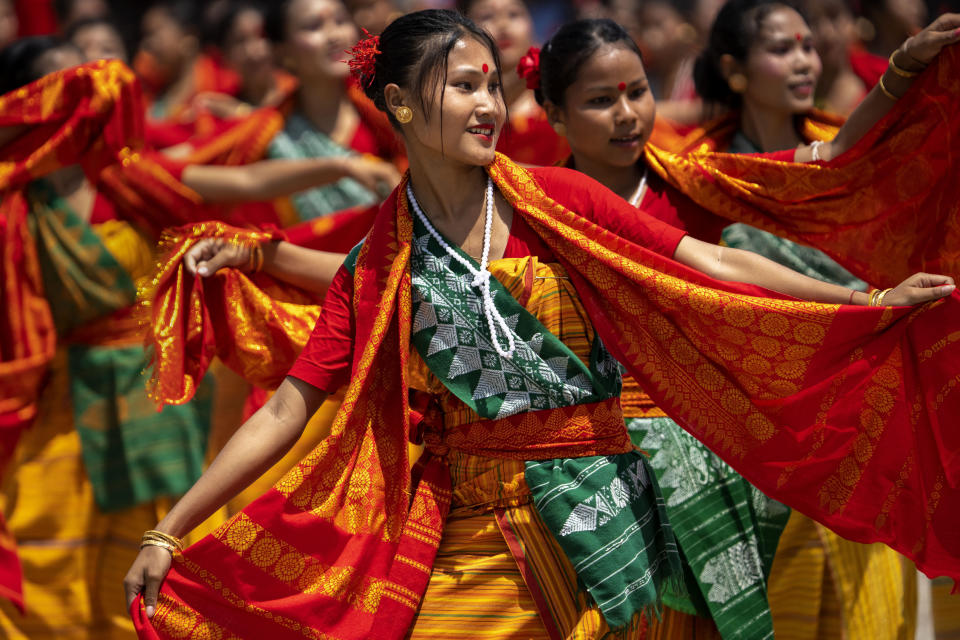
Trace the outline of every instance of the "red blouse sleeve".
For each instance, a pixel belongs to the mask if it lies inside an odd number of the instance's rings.
[[[328,393],[333,393],[348,382],[352,364],[354,346],[355,322],[352,309],[353,285],[353,276],[345,266],[341,265],[325,297],[320,316],[307,343],[288,374]]]
[[[589,219],[608,230],[639,245],[668,257],[672,257],[680,240],[688,233],[635,208],[602,184],[577,171],[560,167],[544,167],[531,170],[541,186],[550,197],[567,208]]]

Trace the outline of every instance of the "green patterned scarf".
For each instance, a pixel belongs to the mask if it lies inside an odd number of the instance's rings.
[[[450,391],[487,420],[525,412],[593,402],[620,394],[620,367],[597,338],[594,343],[589,367],[512,297],[494,277],[490,280],[494,303],[514,334],[516,349],[512,358],[502,357],[493,346],[477,292],[470,285],[472,278],[466,267],[451,258],[415,216],[411,262],[412,284],[412,342],[430,369]],[[525,475],[539,513],[574,566],[580,579],[612,628],[628,625],[635,613],[656,605],[665,582],[679,579],[682,571],[675,538],[667,520],[660,491],[643,455],[631,452],[627,454],[527,462]],[[459,255],[477,264],[458,248]]]
[[[766,585],[779,537],[790,514],[789,508],[767,497],[735,472],[701,443],[668,418],[634,418],[627,421],[632,441],[647,453],[666,501],[666,510],[686,562],[686,594],[669,591],[664,595],[664,604],[680,611],[712,618],[724,638],[773,638],[773,630]]]
[[[130,306],[135,301],[137,290],[131,277],[108,251],[90,225],[78,216],[47,181],[38,180],[31,183],[28,192],[30,211],[29,222],[32,234],[36,240],[45,293],[49,302],[58,334],[62,335],[93,320]]]

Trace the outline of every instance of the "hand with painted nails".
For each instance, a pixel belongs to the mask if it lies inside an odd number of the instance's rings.
[[[929,64],[945,46],[960,42],[960,13],[947,13],[940,16],[924,29],[909,38],[901,45],[901,49],[907,58],[923,65]]]
[[[956,288],[953,278],[943,275],[916,273],[903,281],[883,297],[882,304],[886,306],[905,306],[921,304],[939,299],[950,295]]]

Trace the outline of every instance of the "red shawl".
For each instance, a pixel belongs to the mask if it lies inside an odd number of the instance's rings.
[[[756,288],[718,282],[607,232],[550,199],[528,173],[500,155],[489,170],[501,192],[561,258],[604,341],[663,409],[763,490],[857,541],[883,541],[915,560],[928,573],[960,577],[960,456],[960,437],[953,428],[960,402],[953,390],[960,360],[960,332],[943,332],[960,321],[960,295],[915,309],[849,307],[745,295]],[[231,521],[178,557],[164,584],[156,616],[149,622],[139,599],[131,610],[141,638],[182,638],[201,632],[280,638],[337,638],[404,637],[425,587],[449,500],[444,479],[427,474],[412,482],[407,459],[407,360],[410,330],[410,216],[404,199],[393,197],[383,206],[359,256],[355,276],[356,347],[350,384],[330,436],[280,482]],[[169,309],[184,301],[187,283],[176,255],[163,272],[155,305]],[[273,324],[274,305],[261,295],[252,309],[233,300],[226,313],[255,327]],[[153,320],[173,324],[175,334],[213,334],[205,319],[181,306],[186,312]],[[228,282],[245,278],[231,271],[214,279]],[[175,395],[182,380],[162,380]]]
[[[736,222],[743,222],[824,251],[855,275],[877,286],[892,287],[914,272],[944,273],[960,278],[960,197],[956,176],[956,157],[960,132],[960,45],[945,48],[886,117],[866,134],[851,150],[829,163],[798,165],[744,155],[714,153],[735,130],[728,120],[682,138],[663,133],[653,141],[665,141],[676,155],[653,143],[646,146],[646,159],[651,168],[706,209]],[[822,116],[806,120],[804,134],[809,139],[829,139],[833,135]]]

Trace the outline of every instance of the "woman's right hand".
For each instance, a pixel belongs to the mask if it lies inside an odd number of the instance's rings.
[[[143,546],[123,581],[128,612],[138,594],[143,594],[143,600],[148,618],[152,618],[155,612],[159,590],[172,564],[172,555],[170,551],[158,546]]]
[[[212,275],[220,268],[231,267],[243,268],[249,265],[251,257],[251,248],[221,239],[213,238],[205,238],[200,240],[188,249],[183,259],[185,267],[190,274],[205,277]]]

